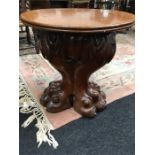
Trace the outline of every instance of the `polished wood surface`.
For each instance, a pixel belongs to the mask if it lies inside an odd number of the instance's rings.
[[[85,31],[85,30],[89,31],[90,30],[99,30],[101,31],[117,29],[130,26],[134,23],[134,15],[129,13],[115,10],[111,10],[91,9],[79,9],[72,8],[68,9],[45,9],[35,10],[23,13],[21,16],[22,21],[29,25],[33,25],[33,26],[42,28],[46,28],[50,30],[54,29],[59,30],[76,30]]]

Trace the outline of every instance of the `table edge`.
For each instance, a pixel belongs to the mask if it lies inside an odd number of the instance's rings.
[[[22,18],[21,20],[24,24],[33,28],[44,30],[52,31],[63,32],[79,33],[95,33],[104,32],[115,31],[119,31],[119,30],[128,28],[132,27],[135,23],[135,21],[134,21],[130,23],[120,25],[112,27],[96,28],[80,28],[82,29],[78,28],[66,28],[58,27],[44,26],[37,24],[32,23],[24,20]]]

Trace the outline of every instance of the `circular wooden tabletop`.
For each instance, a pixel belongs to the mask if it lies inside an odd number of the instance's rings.
[[[83,9],[68,8],[64,9],[44,9],[29,11],[26,12],[21,14],[21,19],[24,23],[36,28],[61,31],[88,32],[109,31],[116,30],[124,28],[129,27],[134,24],[134,16],[133,14],[121,11],[113,10],[93,9]]]

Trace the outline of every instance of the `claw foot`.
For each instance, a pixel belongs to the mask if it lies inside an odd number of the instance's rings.
[[[105,93],[101,91],[99,86],[95,83],[93,82],[89,82],[88,90],[88,94],[92,97],[92,99],[96,108],[97,113],[98,112],[103,111],[106,106],[106,98]]]
[[[70,108],[71,106],[68,95],[67,96],[63,90],[62,81],[56,81],[49,83],[49,84],[48,88],[45,89],[43,94],[40,99],[40,103],[44,106],[45,106],[48,112],[53,112],[53,113],[62,111],[63,110]]]
[[[73,105],[75,110],[82,115],[86,117],[94,117],[96,114],[96,108],[93,104],[92,99],[92,97],[87,95],[88,94],[85,94],[79,98],[76,99],[74,105]]]

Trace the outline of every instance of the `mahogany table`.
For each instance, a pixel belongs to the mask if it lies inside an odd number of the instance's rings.
[[[118,30],[131,27],[134,23],[134,15],[130,14],[130,13],[113,10],[89,9],[78,9],[69,8],[65,9],[47,9],[35,10],[26,12],[21,15],[21,20],[26,24],[36,29],[37,40],[39,44],[39,48],[43,56],[61,73],[62,77],[62,81],[56,81],[49,83],[49,86],[44,91],[41,97],[40,102],[49,112],[59,112],[73,106],[76,111],[82,115],[88,117],[92,117],[96,115],[96,112],[101,111],[105,108],[106,102],[106,97],[104,93],[96,83],[88,81],[90,75],[98,69],[111,61],[115,53],[116,49],[115,32]]]

